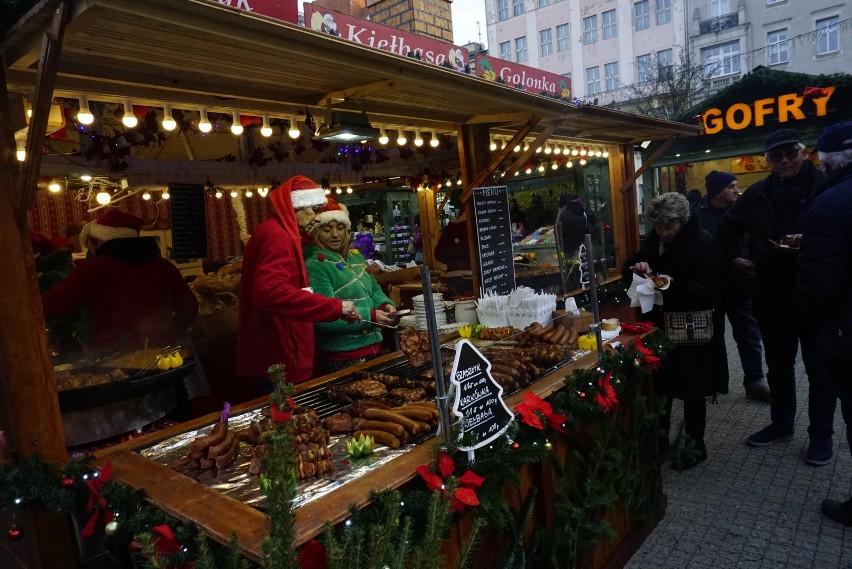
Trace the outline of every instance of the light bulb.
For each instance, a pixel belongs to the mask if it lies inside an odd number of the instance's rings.
[[[230,197],[233,198],[237,198],[239,194],[238,193],[237,191],[233,190],[230,193]]]
[[[573,156],[577,156],[579,153],[578,149],[575,147],[573,147],[571,151],[571,155]]]
[[[349,194],[353,193],[354,189],[350,186],[349,185],[346,189],[346,193]]]
[[[579,164],[582,166],[586,165],[587,161],[583,158],[584,159],[580,159]]]
[[[456,185],[458,186],[462,186],[463,183],[461,177],[459,177],[456,181]]]
[[[331,193],[331,192],[330,188],[325,188],[324,193],[325,191],[325,195],[330,195]]]
[[[451,187],[452,185],[452,180],[451,180],[448,178],[445,182],[445,187]]]
[[[198,126],[199,130],[203,133],[209,133],[212,129],[212,125],[209,120],[207,111],[207,107],[202,107],[199,112],[200,116]]]
[[[598,157],[602,157],[602,151],[598,149],[598,150],[595,151],[595,156]]]
[[[405,135],[403,130],[399,130],[398,133],[397,143],[399,146],[403,146],[407,144],[407,139]]]
[[[439,136],[437,132],[433,131],[432,131],[431,135],[430,144],[431,147],[436,148],[439,146],[440,142]]]
[[[123,103],[124,109],[124,115],[122,118],[122,123],[128,128],[133,128],[137,126],[138,122],[137,117],[133,114],[133,110],[132,103],[130,99],[125,99]]]
[[[497,147],[497,145],[494,139],[492,138],[490,138],[490,145],[489,147],[491,151],[496,151]]]
[[[532,170],[531,167],[527,166],[525,170],[526,175],[527,174],[530,174]]]
[[[167,200],[170,199],[170,195],[168,191],[163,191],[161,195],[161,199],[163,200]]]
[[[545,170],[545,166],[544,164],[540,164],[537,169],[539,171],[537,172],[543,173]]]
[[[239,111],[232,111],[232,120],[231,131],[234,135],[238,136],[243,133],[244,129],[240,122]]]
[[[516,177],[520,175],[520,171],[516,171],[514,175],[516,176]]]
[[[554,151],[550,145],[546,145],[544,149],[545,154],[549,155],[550,154]]]
[[[96,200],[98,204],[105,205],[109,204],[111,200],[111,196],[108,192],[102,190],[102,191],[98,192],[96,196]]]
[[[518,144],[514,147],[513,151],[516,152],[516,153],[521,151],[521,147],[520,144]]]
[[[268,195],[269,189],[268,187],[261,187],[263,188],[258,188],[258,192],[260,195],[260,196],[265,198]]]
[[[337,187],[335,190],[335,191],[338,195],[343,193],[343,191],[341,187]]]
[[[298,139],[301,133],[298,127],[297,123],[297,119],[294,117],[290,117],[290,127],[288,131],[288,135],[293,139]]]
[[[415,134],[414,143],[416,147],[420,147],[423,145],[424,141],[422,137],[421,133],[419,129],[415,129]]]
[[[146,201],[150,200],[151,198],[151,194],[147,191],[145,191],[142,195],[142,199]]]
[[[217,190],[215,194],[215,197],[218,199],[222,198],[223,195],[221,191],[219,190]]]
[[[89,182],[93,179],[91,175],[90,175],[85,174],[80,176],[80,179],[85,182]]]
[[[249,189],[245,191],[245,195],[248,199],[249,198],[253,197],[253,193],[251,189]]]
[[[556,170],[558,169],[559,165],[557,162],[553,162],[551,165],[551,169]]]
[[[380,136],[378,140],[381,145],[385,145],[389,143],[389,138],[386,132],[384,127],[379,127],[380,135]]]
[[[172,115],[172,109],[171,105],[165,104],[163,111],[163,118],[161,122],[163,129],[167,131],[171,131],[176,128],[177,124]]]
[[[16,152],[16,156],[18,161],[22,162],[26,160],[26,150],[23,148],[18,148]]]
[[[77,119],[81,124],[88,125],[93,123],[94,117],[90,110],[87,96],[81,95],[79,98],[79,110],[77,114]]]
[[[529,150],[530,146],[528,141],[526,141],[524,142],[524,146],[523,148],[525,152]]]
[[[561,145],[554,145],[553,152],[554,154],[558,155],[562,153],[562,149]]]
[[[543,149],[541,146],[540,146],[536,148],[535,152],[537,153],[541,153]]]
[[[580,156],[585,156],[587,155],[587,151],[585,147],[582,147],[579,152]]]
[[[270,125],[269,119],[269,115],[265,114],[262,117],[262,126],[260,130],[262,136],[269,138],[272,135],[273,131]]]
[[[609,157],[609,153],[608,151],[604,151],[602,155],[603,158],[607,158]]]
[[[61,191],[61,185],[55,180],[53,180],[48,186],[48,190],[53,193],[57,193]]]
[[[574,164],[573,165],[573,161],[569,160],[566,164],[567,169],[568,168],[572,168]]]

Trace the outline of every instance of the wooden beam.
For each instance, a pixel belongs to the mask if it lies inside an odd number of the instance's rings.
[[[356,86],[328,93],[315,104],[323,107],[328,99],[341,101],[346,100],[356,100],[365,98],[376,93],[382,93],[399,89],[407,86],[404,82],[396,80],[385,80],[364,85]]]
[[[546,141],[559,127],[562,121],[555,121],[544,129],[530,146],[529,149],[521,153],[509,167],[509,172],[513,172],[516,171],[532,157],[538,147]]]
[[[493,125],[502,124],[518,124],[523,123],[529,119],[531,115],[529,112],[521,111],[515,112],[484,115],[476,115],[467,120],[465,124],[489,124]]]
[[[643,162],[642,166],[631,175],[622,185],[619,189],[619,193],[622,194],[635,183],[638,178],[646,171],[665,153],[678,137],[677,134],[665,140],[662,144],[647,160]]]

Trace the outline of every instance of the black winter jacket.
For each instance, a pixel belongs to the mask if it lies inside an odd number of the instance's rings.
[[[754,276],[753,270],[746,270],[734,268],[724,263],[721,274],[721,292],[727,298],[734,298],[751,297],[753,288]],[[713,207],[709,198],[705,195],[692,212],[699,221],[703,229],[715,236],[718,230],[719,220],[731,207],[721,210]],[[750,255],[747,236],[743,236],[738,244],[736,256],[750,259]]]
[[[582,243],[583,243],[585,234],[590,232],[589,225],[582,204],[574,202],[572,202],[560,209],[557,218],[557,229],[561,238],[563,251],[568,255],[574,256]]]
[[[825,190],[812,204],[805,214],[803,235],[798,261],[796,284],[796,307],[803,334],[814,334],[818,350],[827,356],[852,360],[852,166],[848,166],[829,177],[824,186]]]
[[[632,271],[628,268],[638,262],[647,262],[654,273],[672,276],[671,286],[663,292],[663,307],[655,306],[650,316],[657,327],[664,329],[662,311],[692,311],[716,308],[719,303],[719,282],[721,267],[721,259],[718,247],[712,236],[701,227],[697,218],[693,216],[663,252],[659,251],[660,242],[657,234],[652,228],[637,254],[626,262],[623,271],[623,276],[628,285],[632,280]],[[674,397],[686,400],[699,398],[716,392],[727,393],[728,376],[727,361],[723,334],[716,334],[712,343],[699,346],[679,346],[672,350],[664,362],[662,371],[663,391]],[[717,330],[720,317],[724,318],[722,311],[716,310]]]

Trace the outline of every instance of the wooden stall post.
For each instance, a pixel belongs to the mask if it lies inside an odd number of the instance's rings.
[[[610,196],[613,210],[612,221],[612,228],[615,247],[615,261],[614,268],[619,272],[623,262],[639,249],[639,234],[637,214],[637,202],[635,188],[635,183],[627,187],[626,192],[621,190],[634,171],[633,149],[631,145],[621,145],[612,149],[616,152],[610,152],[609,165],[610,183]]]
[[[458,130],[459,134],[458,138],[464,193],[471,194],[473,182],[488,165],[490,161],[489,136],[489,129],[487,125],[459,125]],[[471,263],[472,285],[475,296],[480,287],[479,278],[478,254],[476,246],[475,234],[476,230],[473,213],[473,201],[469,199],[463,202],[469,237],[468,241]]]
[[[417,193],[420,216],[422,236],[422,245],[424,256],[423,263],[434,268],[434,249],[438,236],[438,220],[435,196],[433,188],[426,188]]]

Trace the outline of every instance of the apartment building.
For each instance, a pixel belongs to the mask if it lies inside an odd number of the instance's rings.
[[[813,74],[847,72],[852,66],[852,38],[849,34],[852,4],[838,0],[641,0],[485,0],[489,51],[490,55],[571,77],[574,95],[602,105],[624,101],[636,96],[634,87],[689,66],[703,65],[706,79],[702,95],[706,96],[730,84],[755,67],[763,65],[779,69]]]

